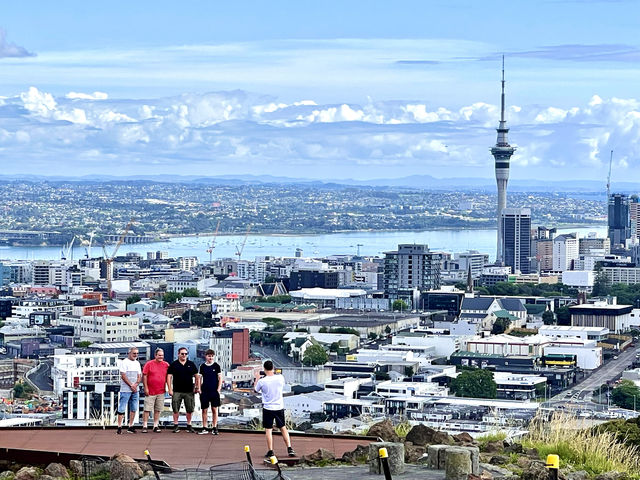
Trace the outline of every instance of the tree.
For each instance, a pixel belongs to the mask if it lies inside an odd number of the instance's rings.
[[[14,386],[13,390],[14,398],[28,398],[34,393],[34,389],[30,384],[22,382],[17,382]]]
[[[163,302],[166,304],[170,304],[175,303],[182,298],[182,294],[178,292],[166,292],[163,296]]]
[[[328,355],[323,347],[319,345],[312,345],[306,349],[303,358],[303,365],[309,366],[324,365],[329,359]]]
[[[139,302],[141,299],[140,295],[136,294],[135,294],[126,298],[126,303],[127,305]]]
[[[631,380],[621,380],[617,387],[612,390],[611,397],[612,402],[620,407],[628,409],[634,409],[640,406],[640,388],[635,385]]]
[[[557,324],[559,325],[563,325],[567,326],[571,324],[571,317],[570,313],[569,308],[568,306],[562,306],[564,307],[559,307],[556,312]]]
[[[390,326],[388,324],[385,328],[385,332],[387,335],[391,333],[391,331],[392,331]]]
[[[497,394],[497,385],[493,378],[493,373],[487,370],[479,369],[467,370],[460,373],[451,383],[451,388],[456,396],[464,397],[483,398],[496,398]]]
[[[495,335],[501,334],[505,332],[509,327],[512,321],[506,318],[497,318],[493,325],[491,333]]]
[[[195,288],[187,288],[182,292],[182,296],[185,297],[200,297],[200,292]]]
[[[413,367],[409,366],[405,366],[404,369],[404,373],[406,377],[412,377],[414,374],[415,373]]]
[[[320,328],[318,332],[321,333],[328,333],[328,328],[324,326]]]
[[[610,285],[608,277],[604,271],[601,263],[597,262],[594,268],[595,275],[593,288],[592,291],[592,296],[607,296],[610,292]]]
[[[80,348],[86,348],[90,346],[92,342],[90,341],[76,341],[75,343],[75,347]]]
[[[409,309],[409,306],[402,300],[395,300],[392,304],[392,310],[395,311],[405,311]]]
[[[374,332],[369,332],[368,337],[371,340],[376,340],[378,337],[378,335]]]
[[[555,320],[555,316],[553,312],[549,310],[545,310],[542,315],[542,319],[544,324],[546,325],[550,325],[554,324]]]

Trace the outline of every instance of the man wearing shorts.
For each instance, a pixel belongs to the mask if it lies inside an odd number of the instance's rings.
[[[146,362],[142,371],[143,375],[143,382],[145,394],[142,427],[142,433],[147,433],[147,427],[149,415],[153,410],[153,432],[160,433],[159,422],[159,418],[163,408],[167,382],[167,372],[170,365],[164,359],[164,351],[158,347],[155,352],[155,356],[154,360]]]
[[[120,385],[118,409],[117,422],[117,434],[122,434],[122,424],[127,406],[129,411],[129,421],[127,433],[136,433],[133,426],[139,406],[139,395],[138,390],[142,375],[140,364],[138,360],[138,349],[135,347],[131,347],[128,352],[128,357],[121,361],[119,370],[120,372]]]
[[[285,425],[285,416],[283,394],[283,388],[285,383],[283,375],[275,375],[274,365],[272,361],[268,360],[263,363],[264,372],[257,373],[255,377],[254,386],[255,391],[262,394],[263,414],[263,426],[265,431],[268,450],[264,458],[274,457],[272,432],[274,422],[280,430],[284,442],[287,448],[288,455],[292,457],[297,456],[291,445],[289,433]]]
[[[218,436],[218,430],[217,426],[218,418],[218,408],[221,404],[220,393],[222,382],[221,368],[218,363],[214,362],[215,353],[212,349],[208,349],[205,353],[205,358],[206,362],[200,366],[200,400],[202,412],[202,422],[203,428],[200,434],[208,434],[207,426],[208,418],[208,410],[210,405],[212,410],[212,422],[211,433]]]
[[[168,369],[167,380],[168,392],[172,399],[172,406],[174,427],[173,432],[178,433],[181,431],[178,424],[180,407],[184,401],[187,423],[187,427],[186,431],[190,433],[196,433],[191,424],[192,414],[195,407],[195,398],[194,391],[199,393],[200,381],[197,368],[195,364],[187,358],[188,352],[187,348],[181,347],[178,351],[178,359],[171,363]],[[195,379],[195,388],[194,385],[194,377]]]

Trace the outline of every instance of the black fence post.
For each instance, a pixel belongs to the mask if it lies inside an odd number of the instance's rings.
[[[250,447],[249,445],[245,445],[244,448],[245,453],[248,464],[252,466],[253,464],[250,451]]]

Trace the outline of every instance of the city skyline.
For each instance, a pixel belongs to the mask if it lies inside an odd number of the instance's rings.
[[[74,1],[61,7],[43,4],[27,18],[18,6],[8,6],[0,27],[0,60],[4,77],[0,89],[0,141],[6,174],[46,173],[75,176],[105,173],[121,175],[156,174],[281,174],[301,178],[391,178],[427,174],[437,177],[491,177],[493,161],[487,146],[501,114],[497,89],[501,54],[506,56],[509,81],[508,121],[515,134],[512,179],[606,179],[610,149],[615,151],[612,181],[636,181],[640,130],[640,103],[635,89],[640,53],[631,19],[638,8],[633,2],[546,1],[535,5],[461,2],[405,2],[400,9],[381,2],[354,2],[346,6],[332,1],[316,7],[281,1],[267,7],[254,1],[240,6],[199,4],[177,7],[161,1],[155,10],[143,1],[134,8],[119,2],[93,9]]]

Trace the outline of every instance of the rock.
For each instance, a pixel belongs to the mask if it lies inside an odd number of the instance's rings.
[[[546,467],[544,462],[536,461],[532,461],[527,469],[523,470],[522,474],[521,476],[522,480],[549,480],[549,473]]]
[[[610,471],[612,472],[608,472],[597,475],[594,479],[595,480],[625,480],[629,477],[624,473],[615,471]]]
[[[44,473],[53,477],[64,478],[69,478],[69,474],[65,466],[59,463],[51,463],[45,468]]]
[[[388,457],[387,461],[392,475],[404,473],[405,469],[405,457],[404,444],[397,442],[374,442],[369,445],[369,452],[368,456],[369,460],[369,469],[370,473],[379,474],[383,473],[382,464],[379,458],[379,449],[383,447],[387,449]]]
[[[411,442],[405,442],[405,463],[416,463],[421,460],[424,455],[427,451],[427,446],[419,446],[408,444]]]
[[[579,470],[581,471],[576,471],[567,473],[566,476],[567,480],[589,480],[589,473],[583,470]]]
[[[428,456],[428,466],[433,469],[444,470],[445,466],[445,452],[448,447],[447,445],[430,445],[427,450]]]
[[[482,470],[481,474],[479,476],[481,480],[492,480],[493,478],[493,474],[487,470]]]
[[[510,459],[508,456],[500,455],[496,455],[492,456],[489,462],[490,464],[495,465],[504,465],[509,463]]]
[[[456,443],[469,444],[474,443],[474,440],[469,433],[465,432],[461,433],[453,436],[453,438]]]
[[[36,480],[40,476],[40,472],[36,468],[32,467],[21,467],[15,475],[14,480]]]
[[[399,437],[395,431],[394,427],[390,420],[386,419],[373,425],[372,425],[368,432],[368,436],[372,436],[377,437],[381,439],[386,442],[390,442],[394,443],[400,441]],[[408,439],[414,443],[416,442],[410,439]]]
[[[296,430],[303,431],[307,431],[314,427],[310,421],[304,421],[296,426]]]
[[[472,473],[476,475],[480,474],[479,462],[479,458],[480,454],[479,451],[479,447],[475,446],[465,446],[461,447],[464,448],[469,451],[471,455],[472,469]]]
[[[480,468],[482,472],[481,476],[485,475],[489,476],[490,475],[494,480],[507,479],[509,480],[519,478],[512,471],[502,467],[485,463],[481,463]]]
[[[303,458],[305,462],[333,461],[335,460],[335,455],[331,451],[321,448],[308,455],[305,455]]]
[[[441,444],[454,445],[455,441],[451,435],[445,432],[437,431],[436,431],[431,441],[435,444]]]
[[[328,435],[332,435],[333,433],[332,431],[327,429],[321,428],[312,428],[308,430],[307,429],[306,433],[310,433]]]
[[[46,474],[42,474],[41,476],[40,474],[39,480],[56,480],[56,478],[50,475]]]
[[[517,458],[517,464],[519,468],[525,469],[529,468],[530,465],[532,461],[531,458],[525,456],[521,456]]]
[[[525,451],[524,450],[521,444],[517,443],[510,443],[504,448],[504,452],[507,453],[512,453],[521,454]]]
[[[123,453],[117,453],[111,458],[110,473],[112,480],[137,480],[143,476],[143,471],[133,458]]]
[[[537,459],[539,459],[539,453],[537,449],[535,448],[528,448],[530,449],[526,449],[524,453],[528,456]]]
[[[81,461],[77,460],[70,460],[69,464],[69,468],[74,476],[77,477],[82,477],[83,475],[83,466]]]
[[[446,480],[466,480],[472,471],[471,453],[466,449],[458,447],[450,447],[445,450],[445,476]]]
[[[368,461],[369,447],[364,445],[358,445],[353,451],[349,452],[345,452],[341,458],[342,461],[353,464],[363,463],[367,463]]]
[[[0,480],[14,480],[15,475],[14,472],[10,471],[4,471],[0,473]]]
[[[413,445],[422,446],[428,445],[441,442],[433,442],[433,437],[436,432],[437,431],[425,425],[419,424],[411,428],[406,437],[406,441],[410,441]]]
[[[482,451],[488,453],[502,453],[504,450],[504,446],[502,441],[491,441],[486,443],[483,447],[481,447]]]

